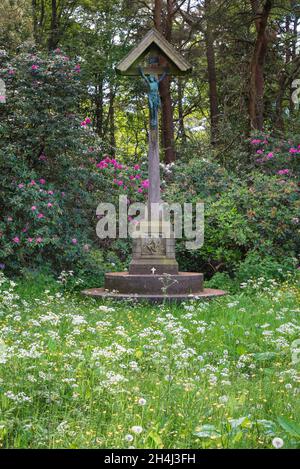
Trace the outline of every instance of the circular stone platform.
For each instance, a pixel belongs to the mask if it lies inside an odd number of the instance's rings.
[[[104,288],[110,292],[116,292],[120,294],[158,295],[162,295],[165,293],[164,286],[168,295],[183,295],[194,294],[203,291],[203,274],[197,273],[182,272],[175,274],[170,274],[167,276],[156,274],[131,274],[127,272],[114,272],[105,274],[105,283]]]
[[[137,275],[126,272],[114,272],[105,274],[105,288],[95,288],[82,291],[83,295],[96,298],[105,298],[117,300],[128,300],[158,302],[171,301],[180,301],[193,299],[198,300],[204,299],[205,300],[211,299],[225,295],[227,293],[221,290],[207,289],[203,289],[203,274],[199,273],[181,272],[175,275],[168,275],[167,277],[162,275]],[[162,290],[166,286],[166,293]]]
[[[121,300],[126,300],[145,301],[159,303],[166,301],[169,302],[178,302],[186,300],[208,300],[212,299],[226,295],[226,292],[221,290],[207,289],[197,293],[191,294],[170,294],[164,295],[160,294],[124,294],[111,292],[102,288],[95,288],[82,291],[82,294],[89,297],[106,299]]]

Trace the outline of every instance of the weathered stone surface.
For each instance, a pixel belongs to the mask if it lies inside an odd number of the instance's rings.
[[[165,238],[164,228],[158,223],[152,222],[151,227],[152,231],[150,235],[147,233],[148,223],[141,223],[143,233],[142,237],[134,240],[133,243],[133,257],[129,267],[129,273],[146,275],[152,273],[152,269],[155,269],[154,273],[160,275],[165,273],[170,274],[178,274],[178,264],[175,258],[175,238]]]
[[[102,288],[96,288],[83,291],[82,294],[86,296],[101,299],[110,299],[123,301],[126,300],[140,302],[149,302],[153,303],[170,302],[179,302],[189,300],[194,300],[205,301],[221,297],[227,294],[221,290],[205,289],[201,292],[192,294],[171,294],[167,295],[144,294],[125,294],[108,292],[108,291]]]
[[[117,272],[113,273],[107,273],[105,276],[105,288],[109,291],[115,291],[119,293],[132,294],[164,294],[164,287],[167,287],[166,292],[169,294],[187,294],[201,292],[203,289],[203,274],[197,273],[180,273],[176,275],[170,275],[168,276],[152,274],[144,275],[133,275],[126,272]]]
[[[152,269],[155,269],[153,273],[161,275],[165,273],[174,275],[178,274],[178,262],[174,259],[169,259],[165,257],[160,258],[146,259],[145,258],[141,259],[133,259],[129,267],[129,273],[135,275],[133,274],[146,275],[153,274]]]

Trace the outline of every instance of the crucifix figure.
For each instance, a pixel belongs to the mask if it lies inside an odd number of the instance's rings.
[[[160,78],[158,78],[152,74],[147,77],[144,72],[140,65],[139,70],[141,75],[147,84],[149,89],[148,94],[148,99],[150,114],[150,122],[151,128],[157,128],[158,122],[158,110],[161,105],[161,102],[159,92],[159,83],[168,75],[166,70]]]

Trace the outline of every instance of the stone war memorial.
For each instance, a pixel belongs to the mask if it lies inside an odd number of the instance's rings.
[[[162,214],[163,201],[161,197],[160,178],[159,137],[159,111],[160,105],[159,84],[167,75],[178,76],[184,76],[190,72],[191,66],[156,29],[151,29],[140,42],[116,67],[117,73],[127,76],[138,77],[144,80],[148,88],[149,122],[148,177],[149,178],[148,205],[144,219],[139,222],[139,236],[133,239],[133,246],[132,259],[128,272],[114,272],[105,274],[105,288],[96,288],[83,291],[84,295],[95,297],[106,297],[118,299],[134,298],[142,300],[158,301],[169,300],[178,301],[193,298],[206,299],[224,295],[223,291],[219,290],[205,289],[203,285],[203,274],[192,272],[179,272],[175,254],[176,235],[169,221]]]

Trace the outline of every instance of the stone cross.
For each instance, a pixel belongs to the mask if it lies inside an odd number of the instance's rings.
[[[142,236],[133,242],[133,258],[128,271],[132,274],[147,274],[152,265],[152,274],[168,273],[173,274],[178,273],[178,265],[175,258],[175,242],[174,238],[168,240],[164,233],[170,232],[164,223],[164,220],[159,220],[160,213],[161,195],[159,149],[159,135],[158,114],[160,105],[159,84],[167,74],[175,76],[186,74],[191,70],[191,66],[156,29],[151,29],[140,42],[118,65],[116,69],[119,74],[133,76],[142,76],[148,87],[148,100],[150,117],[149,134],[148,167],[149,188],[148,193],[148,215],[144,221],[140,223]],[[148,238],[151,230],[151,239]]]

